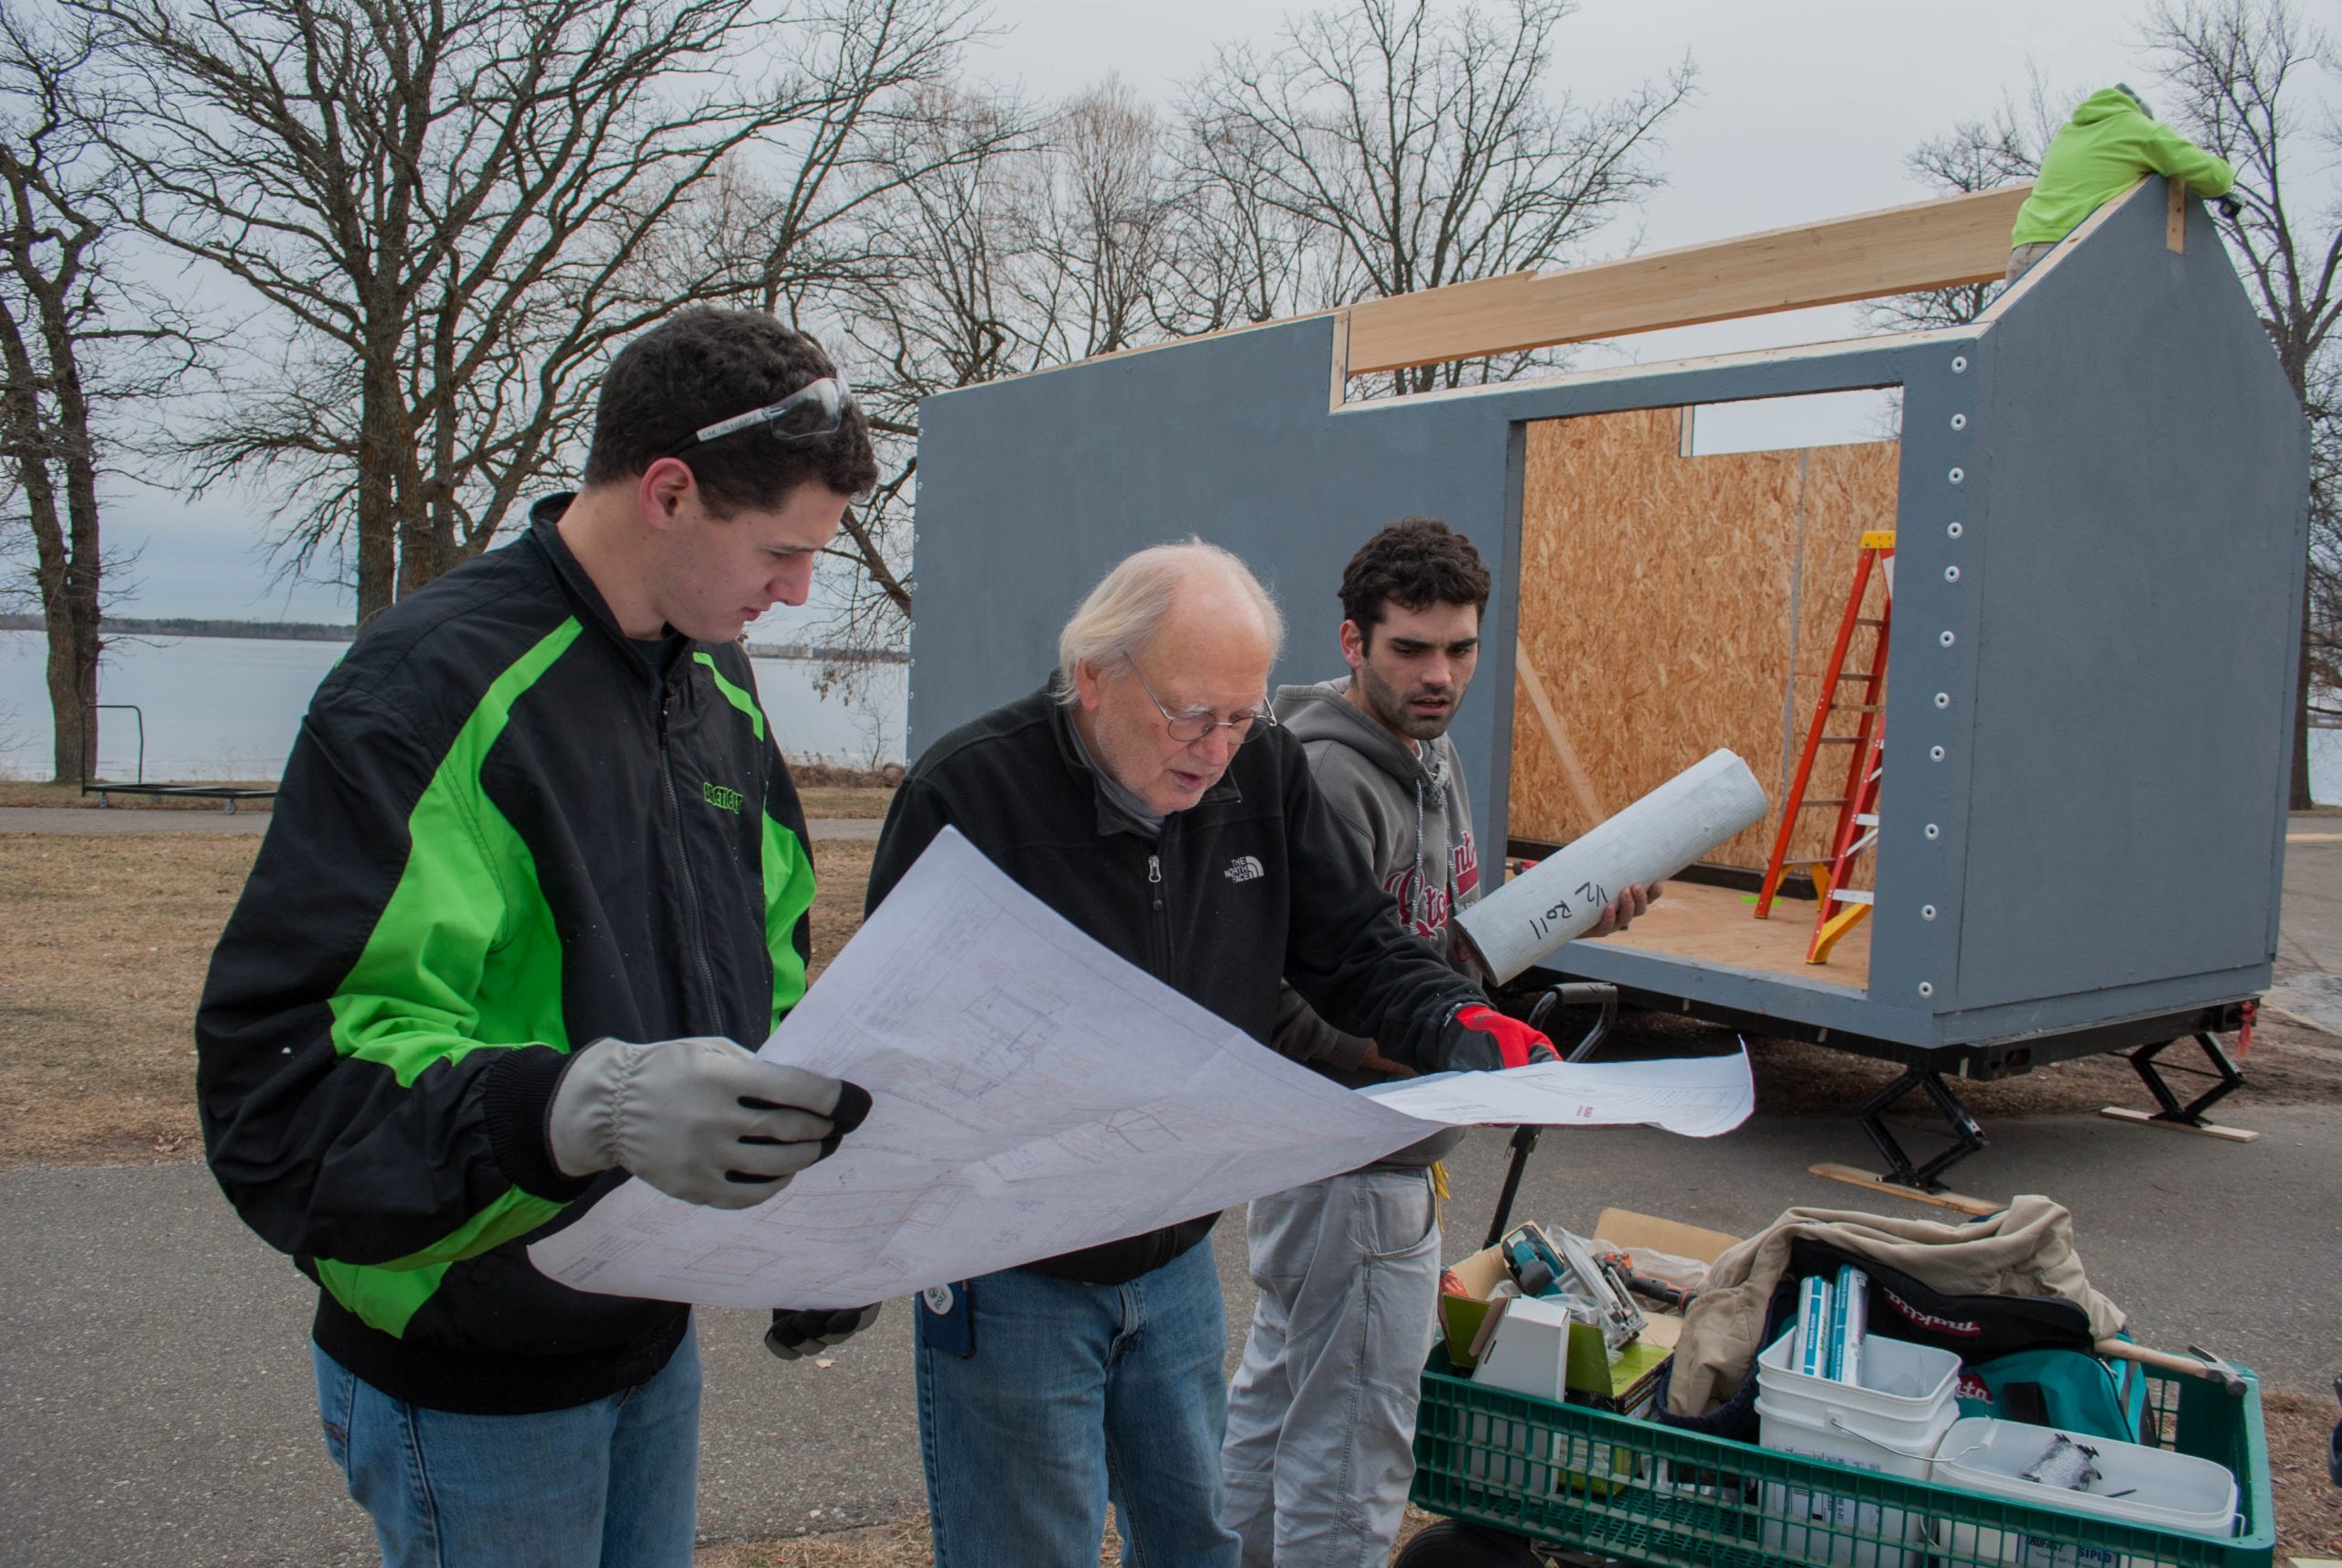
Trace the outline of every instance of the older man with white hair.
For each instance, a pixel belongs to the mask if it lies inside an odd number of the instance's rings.
[[[1376,1040],[1392,1060],[1424,1070],[1514,1067],[1551,1049],[1541,1035],[1500,1015],[1397,918],[1353,838],[1333,819],[1301,752],[1269,712],[1267,678],[1283,639],[1283,619],[1266,591],[1234,554],[1195,541],[1138,552],[1108,574],[1063,628],[1057,673],[1047,687],[962,725],[934,744],[905,777],[877,847],[867,900],[875,908],[941,828],[953,825],[1028,890],[1123,957],[1267,1044],[1283,979],[1338,1028]],[[919,1305],[916,1374],[938,1568],[1086,1568],[1095,1563],[1110,1498],[1134,1560],[1156,1568],[1233,1568],[1240,1544],[1219,1521],[1226,1325],[1204,1218],[929,1293]]]

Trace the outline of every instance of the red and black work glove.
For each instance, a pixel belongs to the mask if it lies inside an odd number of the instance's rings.
[[[825,1310],[775,1309],[764,1340],[770,1353],[786,1360],[814,1354],[841,1343],[876,1321],[883,1304],[851,1309]]]
[[[1451,1070],[1495,1070],[1560,1059],[1548,1036],[1529,1026],[1483,1004],[1469,1004],[1459,1009],[1445,1027],[1443,1039],[1446,1066]]]

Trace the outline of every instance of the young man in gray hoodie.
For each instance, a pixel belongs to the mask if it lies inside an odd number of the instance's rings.
[[[1460,1130],[1440,1133],[1364,1169],[1254,1201],[1247,1232],[1257,1302],[1241,1364],[1231,1385],[1222,1459],[1225,1523],[1241,1538],[1245,1568],[1358,1568],[1387,1563],[1409,1490],[1419,1376],[1433,1332],[1441,1261],[1433,1165],[1463,1137]],[[1490,577],[1470,542],[1434,519],[1407,518],[1380,530],[1350,561],[1342,578],[1344,679],[1278,689],[1277,718],[1304,746],[1316,787],[1364,851],[1404,925],[1454,962],[1452,915],[1478,897],[1484,875],[1456,747],[1445,734],[1473,675]],[[1406,1072],[1365,1039],[1334,1029],[1287,987],[1281,997],[1273,1043],[1283,1052],[1353,1088]],[[1594,934],[1622,929],[1657,888],[1623,891]]]

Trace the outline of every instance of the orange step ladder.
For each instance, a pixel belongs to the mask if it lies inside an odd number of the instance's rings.
[[[1871,911],[1873,894],[1849,886],[1854,857],[1876,844],[1878,823],[1877,805],[1883,772],[1883,702],[1892,612],[1894,531],[1868,531],[1861,536],[1853,585],[1822,680],[1822,686],[1789,792],[1755,910],[1756,918],[1767,918],[1789,865],[1789,848],[1801,811],[1827,805],[1838,810],[1827,860],[1802,862],[1815,884],[1820,904],[1805,961],[1823,964],[1835,942]],[[1808,799],[1807,790],[1821,746],[1842,745],[1851,748],[1841,796]],[[1864,626],[1875,630],[1867,670],[1849,671],[1846,667],[1856,632]],[[1862,614],[1875,568],[1881,578],[1880,609],[1875,618]],[[1853,735],[1832,735],[1828,728],[1832,714],[1853,713],[1858,719]],[[1859,702],[1841,702],[1839,689],[1848,682],[1862,682]]]

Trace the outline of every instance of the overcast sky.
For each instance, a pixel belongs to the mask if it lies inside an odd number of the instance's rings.
[[[1688,50],[1699,70],[1698,95],[1671,122],[1661,159],[1670,182],[1640,216],[1596,237],[1602,255],[1685,244],[1924,199],[1902,162],[1913,145],[1997,104],[2004,91],[2023,97],[2031,68],[2073,95],[2124,79],[2153,97],[2152,66],[2138,51],[2135,22],[2146,0],[1967,0],[1956,6],[1907,0],[1588,0],[1559,30],[1554,88],[1593,102],[1663,73]],[[1166,107],[1222,41],[1272,42],[1288,8],[1265,0],[994,0],[995,39],[970,55],[971,74],[1023,85],[1034,99],[1058,99],[1114,73]],[[272,585],[263,560],[267,498],[216,494],[199,500],[121,485],[105,514],[107,538],[118,549],[139,549],[135,596],[117,606],[126,615],[345,620],[349,599],[332,586]],[[1702,330],[1695,349],[1840,334],[1833,317]],[[790,634],[779,613],[757,627],[759,637]]]

